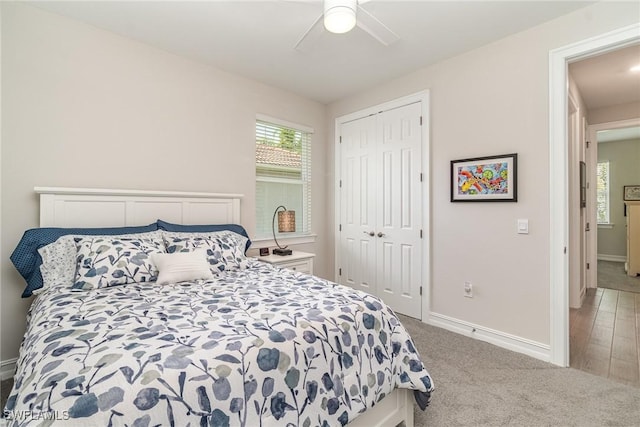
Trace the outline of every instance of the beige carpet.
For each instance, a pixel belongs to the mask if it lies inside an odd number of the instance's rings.
[[[598,263],[598,270],[597,287],[640,293],[640,276],[631,277],[626,274],[624,270],[624,263],[620,262],[605,261],[599,260]]]
[[[572,368],[562,368],[470,338],[427,325],[403,316],[402,321],[413,337],[427,367],[434,380],[435,388],[430,405],[425,412],[415,411],[416,426],[578,426],[582,427],[619,426],[640,426],[640,389],[608,380]]]

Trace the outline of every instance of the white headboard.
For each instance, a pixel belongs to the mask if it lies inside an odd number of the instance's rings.
[[[220,224],[233,223],[240,224],[240,206],[241,194],[225,194],[188,192],[69,188],[35,187],[34,191],[40,195],[40,227],[114,227],[147,225],[159,219],[178,224]]]

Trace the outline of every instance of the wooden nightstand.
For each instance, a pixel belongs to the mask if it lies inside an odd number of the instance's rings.
[[[265,262],[302,273],[313,274],[313,259],[315,254],[298,251],[293,251],[292,255],[283,256],[277,255],[272,255],[256,258],[260,261]]]

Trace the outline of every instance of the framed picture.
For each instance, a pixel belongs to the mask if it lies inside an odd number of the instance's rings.
[[[509,154],[474,158],[455,160],[451,161],[451,202],[517,202],[517,154]]]
[[[623,187],[623,200],[626,201],[640,201],[640,185],[629,185]]]

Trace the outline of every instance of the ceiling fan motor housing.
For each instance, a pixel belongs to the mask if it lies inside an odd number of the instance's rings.
[[[357,0],[324,0],[324,25],[327,30],[333,33],[345,33],[351,30],[356,24]]]

